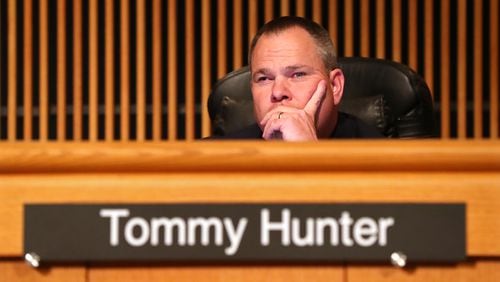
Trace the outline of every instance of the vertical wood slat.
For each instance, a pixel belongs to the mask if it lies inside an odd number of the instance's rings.
[[[474,130],[474,138],[478,139],[482,138],[482,122],[483,124],[482,115],[482,98],[483,100],[482,93],[483,92],[482,85],[483,72],[482,65],[482,50],[483,46],[482,42],[483,38],[482,14],[483,6],[483,0],[474,1],[474,36],[474,69],[473,74],[474,80],[474,116],[473,120]]]
[[[109,141],[113,140],[114,126],[114,64],[114,0],[106,0],[105,5],[105,75],[105,140]]]
[[[376,57],[381,59],[385,59],[386,55],[385,48],[385,43],[386,39],[385,32],[385,1],[376,1]]]
[[[44,141],[48,139],[48,127],[49,105],[48,80],[49,78],[48,67],[48,0],[40,0],[39,10],[40,14],[40,24],[39,28],[40,40],[40,53],[39,57],[40,61],[40,99],[39,106],[40,118],[39,122],[40,128],[40,140]]]
[[[98,5],[97,0],[90,0],[89,3],[89,111],[89,137],[90,141],[96,141],[98,137]]]
[[[466,48],[467,40],[466,36],[467,28],[466,24],[467,20],[467,6],[466,0],[458,0],[458,16],[457,20],[458,24],[457,61],[457,109],[458,139],[465,139],[467,132],[467,125],[466,116],[467,112],[466,81],[467,79],[466,74],[467,52]]]
[[[227,62],[226,57],[227,59],[227,43],[226,26],[227,18],[226,14],[227,10],[227,4],[226,0],[218,0],[218,11],[217,28],[218,42],[217,47],[218,45],[217,54],[217,78],[219,79],[223,77],[227,72],[227,67],[226,69]]]
[[[145,21],[146,16],[145,1],[136,1],[136,41],[137,43],[136,54],[136,115],[137,141],[144,141],[146,133],[145,126],[146,128],[146,76],[146,35],[145,37],[146,29]]]
[[[265,10],[264,14],[265,22],[267,22],[273,19],[274,15],[274,8],[273,4],[274,0],[265,0]]]
[[[408,64],[413,70],[417,71],[418,69],[418,29],[418,20],[417,16],[418,6],[418,0],[409,0],[408,7],[409,22],[408,29],[408,51],[409,57]]]
[[[66,0],[58,0],[57,5],[57,141],[64,141],[66,136],[66,66]]]
[[[32,124],[33,106],[32,108],[33,84],[32,70],[33,62],[33,29],[32,31],[33,23],[33,0],[25,0],[24,3],[24,55],[23,53],[24,61],[24,83],[23,81],[24,89],[24,110],[23,114],[24,118],[24,141],[30,141],[32,138]]]
[[[441,29],[441,60],[440,64],[441,68],[441,73],[440,77],[441,83],[441,138],[446,139],[450,138],[450,56],[449,58],[450,50],[450,34],[449,36],[450,28],[449,22],[450,18],[450,0],[441,0],[441,24],[440,22]]]
[[[401,38],[402,34],[401,28],[402,22],[402,18],[401,11],[402,13],[401,4],[401,0],[393,0],[392,19],[392,34],[393,38],[392,47],[393,56],[392,58],[394,61],[401,62],[402,56]]]
[[[288,16],[290,12],[290,1],[288,0],[281,0],[280,5],[280,15],[283,16]]]
[[[162,117],[161,80],[162,82],[161,54],[162,40],[161,13],[162,9],[161,0],[153,0],[152,12],[153,14],[153,32],[152,38],[153,42],[152,47],[152,59],[153,69],[152,74],[153,78],[152,85],[153,98],[152,103],[153,114],[152,123],[152,139],[157,141],[161,139],[161,133],[162,129],[161,125]]]
[[[177,27],[177,0],[168,1],[168,56],[168,79],[168,128],[168,140],[173,141],[177,139],[177,90],[178,92],[177,84],[177,44],[176,33]]]
[[[257,20],[259,12],[257,7],[258,1],[249,1],[249,19],[248,38],[248,42],[250,45],[253,38],[257,32],[258,26],[257,27],[258,23]]]
[[[211,71],[211,44],[210,40],[211,36],[210,9],[211,0],[202,1],[201,11],[202,13],[202,29],[201,33],[202,37],[202,48],[201,46],[202,54],[202,67],[201,98],[201,107],[202,133],[202,137],[210,136],[210,119],[208,113],[207,104],[211,86],[211,81],[210,77]],[[250,19],[252,16],[250,13]]]
[[[129,84],[130,78],[130,62],[129,51],[130,53],[129,44],[130,40],[129,31],[129,23],[130,1],[121,1],[120,4],[120,93],[120,139],[126,142],[129,138],[129,129],[130,119],[129,115],[130,111],[130,88]]]
[[[296,3],[296,12],[297,16],[301,17],[305,17],[305,0],[297,0]]]
[[[478,20],[483,18],[479,6],[486,2],[481,1],[480,3],[474,1],[474,34],[480,36],[480,38],[476,37],[474,39],[474,50],[475,54],[474,61],[474,118],[474,138],[481,138],[483,133],[482,130],[483,125],[482,122],[482,94],[482,84],[481,84],[483,72],[482,71],[482,57],[481,59],[478,51],[483,49],[481,45],[483,41],[481,36],[486,36],[478,30],[482,30],[482,21]],[[432,62],[434,58],[433,49],[433,27],[434,29],[433,20],[433,1],[429,0],[421,0],[425,1],[424,6],[424,42],[424,60],[425,64],[423,65],[425,78],[431,90],[433,90],[433,73],[434,71]],[[58,46],[57,73],[57,92],[58,96],[57,101],[57,136],[58,140],[61,140],[66,126],[62,125],[65,121],[64,116],[67,115],[62,102],[65,97],[59,95],[64,92],[60,90],[65,88],[64,84],[65,80],[60,78],[65,75],[67,75],[59,70],[66,68],[61,66],[61,64],[65,64],[65,57],[62,52],[65,52],[64,48],[61,42],[65,41],[62,34],[67,32],[62,32],[65,25],[58,24],[57,28],[58,30],[57,42]],[[467,81],[464,77],[464,70],[466,66],[466,56],[463,56],[464,52],[466,54],[467,50],[459,51],[463,48],[465,48],[465,44],[460,43],[456,46],[459,46],[457,50],[459,50],[458,55],[459,59],[457,66],[458,73],[457,82],[459,84],[457,88],[461,98],[457,99],[458,104],[457,108],[459,112],[458,117],[459,123],[463,125],[458,125],[459,135],[461,134],[462,138],[466,137],[467,131],[467,101],[466,97]],[[28,54],[33,52],[23,48],[24,67],[23,68],[24,77],[23,82],[24,92],[24,110],[23,114],[24,130],[24,139],[29,140],[32,130],[30,130],[32,118],[32,112],[30,115],[30,108],[28,105],[33,103],[28,102],[32,95],[26,94],[32,92],[32,82],[30,76],[32,64],[28,64],[29,60]],[[493,70],[498,67],[494,58],[496,52],[491,51],[490,54],[491,58],[490,63],[490,87],[490,130],[492,136],[498,136],[498,109],[498,94],[494,94],[499,92],[491,89],[498,89],[497,83],[498,71]],[[442,99],[441,104],[444,110],[442,116],[442,121],[447,119],[450,109],[449,87],[446,85],[450,82],[449,66],[450,58],[447,58],[448,55],[444,55],[441,59],[441,73],[440,80],[442,81],[441,86]],[[74,118],[74,138],[78,140],[77,136],[81,128],[81,118],[79,122],[80,126],[76,126],[78,117],[81,116],[81,111],[78,115],[78,101],[81,101],[81,94],[79,99],[75,98],[78,96],[78,88],[81,92],[81,82],[79,87],[77,77],[81,78],[81,70],[79,75],[77,75],[78,67],[78,59],[77,50],[79,45],[76,41],[76,37],[82,38],[74,34],[75,39],[73,44],[74,52],[73,62],[74,62],[73,78],[74,86],[73,93],[74,91]],[[410,13],[408,15],[410,16],[409,21],[409,39],[408,44],[409,64],[412,68],[416,68],[418,64],[418,50],[414,47],[418,44],[412,44],[412,41],[418,40],[416,38],[412,39],[412,35],[418,33],[411,30],[418,30],[419,27],[416,24],[413,15],[417,14],[411,11],[415,10],[411,8],[419,2],[416,0],[409,0],[408,5]],[[498,37],[498,23],[495,22],[497,14],[498,8],[495,9],[495,5],[498,5],[497,1],[489,1],[491,6],[490,13],[491,13],[490,20],[490,41],[490,50],[497,50],[499,47],[492,47],[495,43],[494,35]],[[17,112],[16,97],[18,95],[9,95],[9,105],[14,101],[14,106],[8,107],[8,123],[14,123],[14,126],[9,126],[8,136],[13,136],[15,140],[16,130]],[[42,101],[42,95],[40,95],[41,108],[40,106],[41,116],[40,121],[41,137],[43,137],[43,131],[45,131],[46,140],[48,137],[48,126],[49,110],[50,108],[48,104],[48,89],[47,91],[46,102]],[[26,12],[29,7],[29,1],[26,1],[24,5],[25,12],[24,13],[25,17],[22,19],[25,21],[24,28],[24,46],[25,48],[33,44],[28,44],[30,36],[28,28],[32,26],[29,22],[29,17]],[[449,46],[449,38],[445,39],[449,36],[449,23],[448,25],[450,11],[449,7],[446,9],[440,9],[442,14],[448,14],[447,20],[443,19],[444,26],[441,28],[447,32],[441,32],[446,44],[447,40]],[[73,6],[74,11],[78,11],[78,13],[74,13],[73,17],[74,33],[76,33],[78,29],[78,25],[76,23],[81,12],[81,9],[77,10],[76,8],[81,1],[75,0]],[[41,77],[40,77],[41,86],[43,85],[42,71],[43,73],[42,58],[43,54],[42,47],[43,43],[42,24],[40,24],[40,40],[41,45],[40,70]],[[379,28],[378,23],[379,19],[384,19],[384,17],[379,14],[380,12],[386,10],[378,7],[383,7],[385,1],[377,1],[375,2],[377,9],[377,30]],[[382,39],[379,44],[379,38],[381,38],[381,33],[377,32],[376,53],[378,57],[383,55],[378,51],[386,49],[382,43]],[[450,122],[448,118],[448,122],[442,122],[442,131],[444,132],[448,131],[448,137],[449,135],[449,130]],[[17,80],[13,83],[9,83],[9,91],[13,91],[16,92],[17,84]],[[329,19],[329,26],[336,26],[335,21],[337,19],[330,14]],[[459,26],[456,30],[459,30],[459,37],[464,38],[467,34],[461,34],[465,28]],[[463,13],[463,9],[467,7],[463,2],[459,2],[459,7],[458,12]],[[443,51],[440,53],[445,54],[449,54],[450,48],[445,46],[441,47]],[[363,46],[363,34],[361,40],[361,54],[363,55],[366,51]],[[459,16],[456,23],[464,25],[464,19]],[[328,7],[335,7],[336,1],[328,1]],[[59,14],[61,13],[59,8],[61,4],[58,4],[58,22],[59,24],[62,18]],[[299,5],[304,0],[298,0],[296,9],[299,14]],[[8,78],[12,77],[12,70],[10,72],[11,64],[9,64]],[[109,110],[108,103],[105,104],[107,105],[106,112],[106,117],[109,117]],[[398,6],[398,2],[401,3],[401,0],[394,0],[395,6]],[[317,1],[312,2],[313,8],[313,19],[315,10],[314,5]],[[45,107],[45,117],[46,122],[43,122],[43,113]],[[202,118],[202,133],[203,135],[204,127],[203,122],[205,118]],[[40,0],[40,7],[43,8],[42,3],[47,3],[42,0]],[[249,8],[251,8],[254,1],[249,1]],[[16,56],[12,57],[9,53],[9,59],[13,61]],[[106,16],[106,22],[112,22],[108,16]],[[360,3],[362,9],[365,2],[362,0]],[[336,33],[333,32],[331,27],[330,32],[334,37]],[[108,118],[107,119],[106,128],[113,128],[108,125]],[[121,4],[121,6],[126,6],[127,0]],[[91,30],[91,26],[89,26],[89,35],[92,35]],[[360,20],[366,19],[362,13]],[[158,106],[154,102],[153,112],[155,112],[154,108]],[[223,32],[218,34],[219,38],[225,32]],[[95,114],[97,115],[98,111],[96,106]],[[442,5],[449,5],[449,0],[447,0],[448,4],[439,4]],[[40,14],[40,21],[42,21],[42,14]],[[106,86],[113,83],[106,82]],[[41,93],[43,92],[43,87],[40,87]],[[345,4],[348,5],[350,1],[346,1]],[[46,90],[48,87],[48,79],[46,85]],[[446,107],[448,107],[448,115],[446,112]],[[393,16],[394,16],[394,11],[398,9],[394,7]],[[90,76],[92,76],[92,71],[89,71]],[[172,84],[170,78],[168,84]],[[92,115],[92,109],[88,112]],[[105,136],[109,136],[108,130]],[[12,5],[8,4],[9,10]],[[122,44],[122,46],[126,46],[129,44]],[[121,70],[123,73],[123,66],[121,66]],[[202,109],[204,109],[203,105],[204,105],[202,100]],[[18,4],[14,1],[14,6]],[[252,20],[251,15],[248,20]],[[249,38],[251,38],[252,34],[249,34]],[[157,72],[153,71],[154,76]],[[92,87],[88,88],[91,92]],[[290,0],[285,2],[289,4]],[[46,30],[48,31],[48,22]],[[11,29],[11,25],[9,25],[9,30]],[[154,63],[159,60],[153,60]],[[393,21],[396,18],[398,17],[393,17]],[[448,93],[448,97],[446,97],[446,93]],[[47,129],[43,129],[44,125]],[[106,137],[107,141],[110,137]],[[345,36],[348,36],[347,31]],[[465,19],[467,16],[465,12]],[[48,59],[47,61],[47,68],[48,66]],[[219,70],[219,63],[217,68]],[[268,2],[272,4],[272,1]],[[400,18],[403,15],[399,15]],[[394,25],[398,27],[398,24]],[[10,39],[9,46],[11,44]],[[219,56],[220,58],[225,56]],[[156,79],[152,80],[156,82]],[[108,97],[107,93],[105,97]],[[444,137],[447,134],[443,134]],[[10,48],[7,50],[11,51]],[[47,105],[44,107],[43,104]],[[15,44],[15,39],[13,43]],[[16,67],[14,62],[14,67]]]
[[[339,44],[338,39],[338,26],[337,22],[338,16],[338,4],[337,0],[332,0],[330,1],[329,2],[329,8],[328,6],[329,11],[328,26],[329,34],[332,40],[338,56],[338,48]]]
[[[317,23],[321,24],[322,20],[322,15],[321,13],[322,9],[321,4],[321,0],[313,0],[312,15],[313,13],[313,21],[317,22]]]
[[[82,77],[82,0],[74,0],[73,3],[73,140],[78,141],[82,139],[82,88],[83,84]]]
[[[186,48],[186,52],[185,65],[186,63],[185,86],[186,90],[185,97],[185,122],[186,140],[190,141],[194,139],[194,134],[195,126],[194,128],[195,116],[195,103],[194,98],[195,94],[194,83],[195,79],[194,60],[194,32],[195,34],[194,25],[194,0],[185,0],[186,10],[185,24],[186,28],[185,36]]]
[[[370,50],[370,1],[368,0],[361,0],[361,14],[360,18],[361,22],[361,56],[363,57],[367,57],[371,54],[369,54]]]
[[[354,55],[354,24],[353,15],[354,17],[353,11],[354,13],[353,2],[355,1],[346,1],[345,4],[345,40],[344,44],[345,48],[345,55],[346,57],[350,57]]]
[[[17,5],[16,0],[10,0],[8,3],[8,51],[7,59],[8,69],[8,106],[7,139],[10,141],[14,141],[16,138],[16,107],[17,70],[16,60],[17,56],[17,46],[16,42],[17,32]]]
[[[499,2],[494,0],[490,2],[490,47],[490,67],[489,65],[490,73],[490,86],[489,84],[490,92],[490,138],[495,139],[500,137],[499,133],[500,129],[499,98],[499,84],[498,80],[499,76],[499,58],[498,54],[499,50],[499,20],[498,18]]]
[[[233,70],[241,68],[243,64],[242,59],[242,23],[242,0],[235,0],[233,8]]]
[[[424,5],[424,45],[425,43],[424,50],[424,76],[425,80],[429,87],[433,96],[434,92],[434,48],[433,44],[434,16],[433,0],[425,0]]]

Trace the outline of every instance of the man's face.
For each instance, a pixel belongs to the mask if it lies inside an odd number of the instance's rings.
[[[258,122],[262,121],[266,114],[276,107],[281,106],[303,109],[306,105],[322,80],[326,82],[326,93],[315,114],[317,128],[319,135],[322,130],[330,131],[328,123],[335,125],[336,106],[340,101],[343,85],[343,75],[339,69],[327,73],[313,38],[304,30],[300,28],[291,28],[276,34],[266,34],[261,37],[253,50],[251,63],[252,79],[251,83],[255,115]],[[340,78],[342,83],[338,86]]]

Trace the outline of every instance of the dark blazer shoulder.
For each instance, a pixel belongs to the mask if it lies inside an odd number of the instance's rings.
[[[345,113],[339,112],[337,123],[336,127],[331,137],[332,139],[339,138],[384,138],[384,135],[376,128],[372,126],[367,124],[358,118],[354,116]]]

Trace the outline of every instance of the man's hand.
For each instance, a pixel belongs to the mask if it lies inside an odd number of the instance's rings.
[[[286,141],[306,141],[317,140],[317,134],[316,121],[319,108],[326,93],[326,82],[323,80],[318,83],[317,88],[303,109],[299,109],[285,106],[279,106],[267,113],[260,123],[263,127],[263,138],[267,140],[274,139],[282,139]]]

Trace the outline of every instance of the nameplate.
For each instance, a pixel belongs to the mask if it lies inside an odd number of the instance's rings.
[[[40,257],[41,263],[54,262],[139,262],[206,263],[257,263],[261,262],[294,263],[364,262],[389,263],[392,253],[405,254],[409,263],[459,262],[465,259],[465,204],[265,204],[256,204],[32,204],[25,205],[24,252]]]

